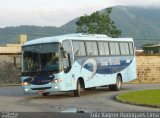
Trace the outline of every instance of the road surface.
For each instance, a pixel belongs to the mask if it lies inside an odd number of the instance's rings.
[[[151,108],[139,106],[132,105],[121,103],[115,100],[116,96],[121,93],[125,93],[131,91],[139,90],[152,89],[160,89],[160,84],[124,84],[122,90],[120,91],[109,91],[108,88],[97,88],[96,90],[92,91],[87,90],[82,92],[81,97],[74,97],[72,92],[60,93],[55,93],[49,96],[45,97],[42,96],[37,94],[38,95],[28,95],[24,94],[22,88],[19,86],[0,87],[0,111],[5,112],[57,112],[78,112],[76,111],[85,112],[134,112],[160,112],[160,108]]]

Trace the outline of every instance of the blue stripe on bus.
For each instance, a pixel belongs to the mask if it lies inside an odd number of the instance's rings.
[[[24,82],[27,82],[34,85],[42,85],[47,84],[53,81],[54,77],[55,76],[51,77],[47,74],[48,75],[42,75],[29,77],[24,80]]]
[[[122,59],[117,61],[117,59],[112,59],[111,61],[111,58],[109,62],[109,60],[103,61],[103,58],[102,60],[98,59],[100,60],[96,59],[92,59],[92,61],[87,61],[89,62],[85,63],[88,59],[79,59],[81,60],[77,60],[78,64],[80,64],[81,68],[84,68],[88,70],[89,71],[93,72],[94,69],[96,69],[96,73],[99,74],[111,74],[119,72],[123,70],[129,66],[132,62],[133,60],[131,59],[127,59],[129,60],[128,63],[126,59]]]

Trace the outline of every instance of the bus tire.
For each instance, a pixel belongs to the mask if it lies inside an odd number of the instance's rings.
[[[114,89],[115,91],[119,91],[121,88],[122,84],[122,80],[121,76],[118,75],[116,80],[116,84],[114,85]]]
[[[42,96],[49,96],[49,93],[42,93]]]
[[[80,81],[78,79],[77,84],[76,90],[72,91],[74,92],[74,96],[76,97],[80,97],[81,87]]]
[[[109,90],[118,91],[121,89],[122,83],[122,78],[119,74],[116,79],[116,84],[107,86],[109,87]]]
[[[109,90],[112,91],[113,89],[113,85],[108,85]]]

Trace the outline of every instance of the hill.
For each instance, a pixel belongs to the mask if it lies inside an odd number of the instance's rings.
[[[112,12],[111,16],[112,20],[116,22],[117,27],[122,31],[122,33],[121,37],[133,37],[135,40],[136,47],[140,47],[143,44],[153,42],[160,42],[160,25],[159,21],[160,17],[160,11],[159,13],[160,8],[148,8],[132,7],[116,6],[112,8]],[[28,34],[28,40],[30,40],[41,37],[58,35],[70,33],[74,33],[76,29],[76,25],[75,22],[79,19],[77,18],[60,27],[55,27],[47,26],[43,27],[37,26],[26,26],[12,27],[0,28],[0,44],[12,43],[16,43],[18,40],[18,35],[22,33],[24,34]],[[105,10],[101,10],[102,13]]]
[[[160,42],[160,25],[159,21],[160,17],[160,11],[159,13],[160,8],[148,8],[132,7],[128,7],[118,6],[113,8],[111,16],[113,20],[116,24],[118,28],[122,31],[122,36],[120,37],[132,37],[135,39],[135,43],[136,47],[141,47],[142,44],[148,43],[152,43]]]

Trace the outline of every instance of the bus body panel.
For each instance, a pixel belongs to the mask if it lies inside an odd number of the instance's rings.
[[[124,82],[128,82],[133,80],[137,78],[136,71],[136,59],[134,55],[125,55],[121,56],[117,55],[95,56],[89,56],[77,57],[73,55],[72,59],[73,58],[74,62],[72,64],[70,71],[66,72],[63,70],[59,73],[43,76],[39,75],[38,74],[33,76],[34,75],[22,76],[20,80],[24,83],[27,79],[29,80],[31,79],[29,78],[35,79],[35,82],[45,83],[46,84],[33,85],[31,81],[29,82],[31,83],[27,85],[23,85],[24,92],[27,93],[41,93],[39,92],[45,93],[49,93],[61,91],[68,91],[75,90],[77,87],[77,82],[80,77],[84,80],[84,87],[87,88],[102,86],[111,85],[116,83],[116,78],[119,73],[122,77],[122,81]],[[76,37],[72,36],[68,35],[69,36],[63,35],[65,36],[61,36],[55,37],[55,42],[57,42],[62,43],[65,39],[70,40],[71,44],[72,54],[73,52],[73,46],[72,41],[76,40],[86,41],[90,40],[101,41],[105,41],[110,42],[108,41],[125,42],[132,42],[133,44],[133,40],[129,38],[120,38],[121,40],[114,39],[104,36],[97,35],[97,37],[82,37],[80,36]],[[27,42],[24,46],[29,46],[34,44],[45,43],[45,38],[40,39]],[[50,43],[54,42],[54,37],[49,37],[51,38],[46,38],[46,43],[50,42]]]

